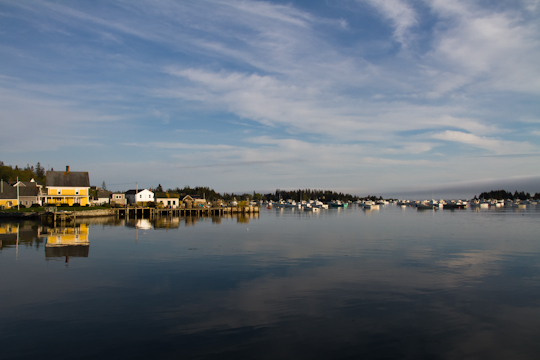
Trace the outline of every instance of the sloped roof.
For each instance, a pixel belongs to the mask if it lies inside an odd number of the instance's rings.
[[[27,187],[21,186],[19,189],[19,196],[26,196],[37,197],[39,192],[39,189],[36,187]]]
[[[0,199],[17,199],[17,187],[13,186],[10,186],[7,182],[3,181],[3,191],[0,191]],[[28,187],[21,185],[19,188],[19,196],[22,197],[26,196],[37,197],[39,192],[38,188],[34,186],[32,187]],[[2,187],[0,185],[0,190]]]
[[[31,187],[36,187],[42,185],[40,182],[32,181],[34,182],[30,181],[21,181],[21,182],[24,186]]]
[[[159,192],[155,192],[154,197],[157,198],[179,198],[180,196],[179,194],[173,193]]]
[[[0,187],[4,191],[0,191],[0,199],[16,199],[17,197],[17,189],[9,184],[8,182],[4,181],[1,182],[3,183]],[[21,189],[23,188],[22,186]]]
[[[130,195],[137,194],[146,190],[146,191],[150,191],[152,194],[153,192],[147,189],[139,189],[137,193],[137,190],[132,189],[125,192],[125,195]]]
[[[107,191],[97,191],[97,198],[109,198],[111,194],[111,192]]]
[[[88,172],[74,172],[52,171],[47,171],[46,176],[46,186],[49,187],[55,186],[64,187],[90,187],[89,176]]]

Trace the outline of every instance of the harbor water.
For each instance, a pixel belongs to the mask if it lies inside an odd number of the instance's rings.
[[[2,359],[271,359],[538,359],[540,348],[540,207],[421,211],[414,208],[388,205],[372,212],[353,206],[307,213],[296,209],[263,209],[259,215],[218,218],[181,218],[121,221],[108,218],[83,220],[67,227],[48,228],[33,222],[0,222],[0,300],[0,346]]]

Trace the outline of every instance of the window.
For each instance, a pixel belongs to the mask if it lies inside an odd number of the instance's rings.
[[[170,206],[171,205],[171,201],[168,201],[167,204],[168,205]]]
[[[142,198],[142,194],[141,193],[140,198]]]
[[[57,190],[57,195],[61,195],[62,194],[61,190]]]
[[[79,195],[80,192],[79,189],[76,189],[75,191],[75,195]]]

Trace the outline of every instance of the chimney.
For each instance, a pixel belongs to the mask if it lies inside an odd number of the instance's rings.
[[[70,168],[69,170],[69,166],[66,166],[66,172],[68,172],[69,174]]]

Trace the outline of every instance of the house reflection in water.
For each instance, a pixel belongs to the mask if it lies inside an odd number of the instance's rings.
[[[17,224],[5,223],[4,224],[0,224],[0,250],[10,245],[14,245],[17,242],[18,238],[18,229],[19,231]]]
[[[85,224],[81,224],[73,227],[55,228],[48,228],[40,235],[46,237],[45,254],[47,260],[64,257],[66,262],[69,262],[69,257],[88,257],[89,251],[89,245],[88,226]]]
[[[18,223],[4,222],[0,222],[0,254],[4,249],[15,248],[18,246],[33,247],[35,246],[37,250],[44,241],[38,235],[38,226],[32,222],[22,222]]]
[[[129,219],[121,220],[124,222],[116,222],[116,225],[123,224],[127,227],[136,229],[137,230],[160,230],[179,229],[182,225],[185,227],[195,226],[200,222],[204,222],[211,221],[212,224],[218,225],[222,223],[222,221],[232,220],[242,224],[248,224],[251,219],[259,219],[259,213],[249,214],[234,214],[226,214],[222,216],[187,216],[175,217],[177,216],[160,217],[153,219],[148,219],[144,218],[140,219]]]
[[[157,229],[164,229],[166,230],[174,228],[179,228],[180,224],[180,218],[178,217],[165,217],[161,218],[158,218],[154,223],[154,228]]]
[[[153,228],[151,221],[148,219],[129,219],[131,220],[126,220],[125,225],[126,227],[130,227],[138,229],[147,230],[149,230]]]

